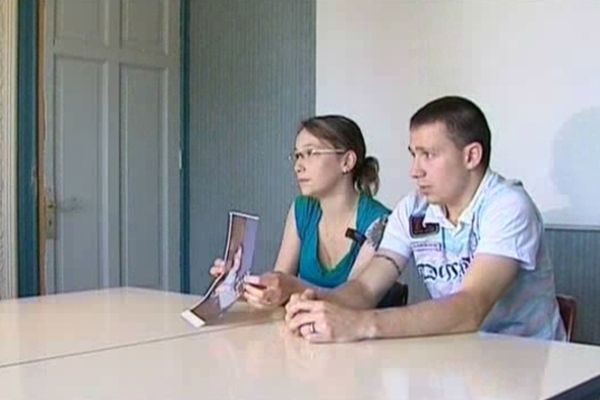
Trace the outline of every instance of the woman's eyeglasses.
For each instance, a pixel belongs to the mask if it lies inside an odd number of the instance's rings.
[[[303,150],[297,150],[289,154],[288,157],[289,160],[294,163],[300,160],[309,160],[317,156],[327,154],[342,154],[347,151],[342,149],[328,148],[308,148]]]

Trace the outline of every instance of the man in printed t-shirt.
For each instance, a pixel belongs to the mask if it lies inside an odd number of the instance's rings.
[[[307,291],[291,298],[286,308],[286,323],[289,330],[311,341],[347,341],[374,338],[416,336],[474,331],[478,330],[544,339],[565,340],[565,333],[556,301],[553,270],[543,241],[543,225],[539,211],[520,183],[505,179],[490,169],[491,134],[483,112],[472,102],[462,97],[444,97],[428,103],[411,117],[409,150],[413,158],[410,174],[418,189],[402,199],[391,214],[378,252],[362,273],[342,287],[333,291]],[[377,310],[371,309],[397,279],[411,257],[432,298],[410,306]]]

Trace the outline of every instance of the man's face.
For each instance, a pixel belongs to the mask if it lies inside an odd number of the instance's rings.
[[[463,149],[459,149],[450,139],[445,124],[440,122],[435,122],[417,127],[411,130],[409,149],[413,158],[410,174],[414,180],[421,195],[425,196],[430,203],[442,205],[453,205],[460,201],[468,183],[469,173],[466,163],[467,158]]]

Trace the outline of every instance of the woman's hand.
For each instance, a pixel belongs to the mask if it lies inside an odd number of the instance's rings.
[[[269,272],[259,276],[250,275],[245,278],[244,292],[244,296],[247,302],[253,306],[260,309],[268,309],[277,307],[282,305],[289,299],[295,288],[295,278],[286,273],[277,272]]]
[[[228,272],[225,262],[223,259],[218,258],[213,261],[213,264],[209,270],[209,274],[214,278],[220,277],[222,275]]]
[[[213,277],[216,278],[222,275],[231,271],[236,271],[240,268],[243,252],[242,246],[239,246],[235,252],[232,260],[232,265],[228,268],[226,261],[220,258],[214,259],[213,264],[209,270],[209,274]]]
[[[218,293],[226,291],[232,291],[237,293],[238,297],[242,295],[243,281],[243,277],[239,276],[239,270],[241,266],[242,250],[241,245],[235,253],[230,268],[227,264],[227,262],[221,259],[217,259],[213,262],[213,266],[209,269],[209,273],[215,278],[213,285],[217,284],[216,291]]]

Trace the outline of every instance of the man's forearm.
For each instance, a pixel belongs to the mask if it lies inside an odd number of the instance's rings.
[[[376,304],[377,300],[370,296],[368,292],[360,281],[352,280],[348,280],[341,288],[334,290],[329,290],[321,288],[318,291],[318,299],[328,301],[346,307],[356,309],[364,309],[373,308]]]
[[[474,301],[468,294],[458,293],[443,299],[431,300],[404,307],[363,311],[363,330],[366,339],[379,338],[404,337],[469,332],[476,331],[485,317],[477,308]]]

